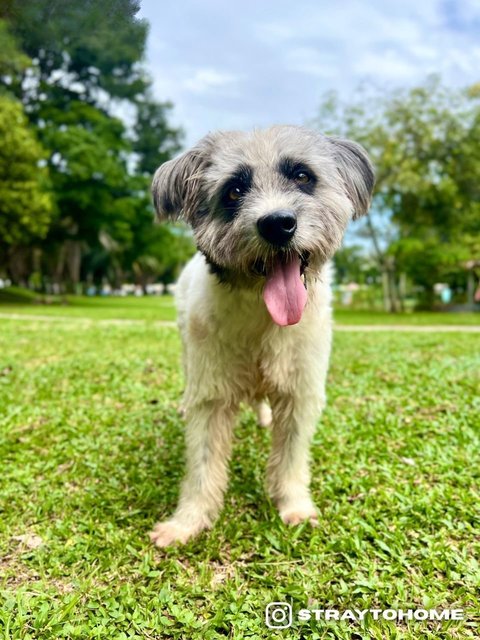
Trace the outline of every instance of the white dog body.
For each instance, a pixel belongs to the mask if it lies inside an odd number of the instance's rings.
[[[373,184],[373,171],[364,150],[353,142],[324,137],[299,127],[277,127],[251,134],[222,133],[207,137],[197,147],[160,167],[154,179],[154,199],[160,218],[181,214],[192,225],[199,251],[183,270],[177,286],[178,321],[182,340],[186,385],[183,408],[185,413],[187,466],[178,506],[171,519],[157,524],[150,537],[160,547],[187,540],[213,524],[221,508],[228,479],[228,467],[234,423],[241,401],[256,405],[261,423],[272,421],[272,446],[267,468],[267,489],[285,523],[296,524],[307,519],[314,525],[319,519],[310,495],[309,446],[325,400],[325,386],[332,332],[329,260],[339,245],[349,220],[367,212]]]
[[[182,542],[211,526],[222,504],[223,494],[228,481],[227,468],[234,422],[240,402],[248,402],[265,413],[264,399],[271,403],[275,425],[267,478],[267,488],[285,522],[295,524],[307,519],[316,524],[317,514],[309,493],[308,457],[310,441],[325,401],[325,383],[330,351],[332,327],[330,304],[330,265],[325,266],[319,279],[309,287],[308,303],[300,323],[286,328],[273,324],[259,293],[249,290],[235,291],[221,285],[210,271],[204,257],[197,253],[182,272],[176,290],[178,321],[182,339],[186,387],[183,405],[187,422],[187,446],[191,452],[179,507],[174,518],[157,526],[154,533],[156,543],[165,546],[177,540]],[[205,449],[213,453],[208,460],[203,456]]]
[[[330,305],[331,297],[329,264],[325,265],[318,279],[309,285],[308,303],[300,323],[289,327],[280,327],[272,322],[261,297],[257,291],[245,289],[239,291],[223,286],[210,271],[203,255],[197,253],[184,269],[179,279],[176,291],[179,327],[183,341],[185,370],[187,385],[184,403],[185,409],[199,403],[221,398],[228,403],[253,402],[276,392],[293,393],[299,386],[299,376],[306,372],[305,386],[312,398],[323,393],[322,384],[330,352],[331,318]],[[320,376],[311,375],[318,369],[322,372]]]

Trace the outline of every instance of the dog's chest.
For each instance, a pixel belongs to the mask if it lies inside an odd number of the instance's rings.
[[[222,357],[227,365],[228,377],[240,383],[246,396],[262,395],[277,390],[285,390],[291,383],[298,365],[298,358],[302,345],[302,332],[299,327],[282,328],[274,325],[265,310],[262,302],[242,304],[242,300],[237,300],[236,308],[228,315],[222,314],[217,329],[216,338],[222,346]]]
[[[322,322],[315,303],[314,289],[310,288],[308,302],[300,323],[287,327],[281,327],[273,323],[262,297],[261,291],[231,289],[218,285],[201,258],[197,257],[189,265],[180,279],[177,297],[188,386],[195,398],[220,396],[247,399],[277,391],[290,393],[302,378],[302,372],[308,370],[315,371],[320,351],[324,351],[323,342],[328,354],[328,332],[322,331]]]

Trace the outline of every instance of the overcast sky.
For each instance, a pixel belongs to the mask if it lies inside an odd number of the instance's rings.
[[[221,0],[143,0],[139,16],[148,19],[150,26],[147,50],[148,68],[153,78],[156,99],[171,100],[175,105],[173,120],[185,128],[188,146],[212,129],[246,129],[278,123],[304,123],[314,118],[323,93],[335,89],[348,100],[362,81],[373,81],[377,85],[388,87],[408,86],[421,81],[430,73],[440,73],[446,83],[457,86],[480,81],[480,0],[376,0],[370,1],[340,0],[244,0],[240,2]]]

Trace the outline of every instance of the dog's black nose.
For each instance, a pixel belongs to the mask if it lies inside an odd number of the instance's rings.
[[[288,243],[294,234],[297,226],[297,222],[295,214],[291,211],[287,210],[278,210],[262,217],[258,219],[257,224],[258,229],[261,236],[270,243],[277,246],[282,246]]]

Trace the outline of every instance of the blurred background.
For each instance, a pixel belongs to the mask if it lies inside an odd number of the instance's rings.
[[[72,302],[73,296],[156,295],[171,291],[180,269],[195,250],[190,232],[182,225],[154,225],[149,189],[155,168],[215,128],[246,129],[278,123],[306,124],[327,133],[345,135],[365,145],[377,168],[377,184],[370,215],[352,226],[335,262],[337,307],[398,312],[416,309],[469,311],[480,310],[480,6],[474,1],[374,2],[245,2],[236,7],[220,1],[161,3],[150,0],[62,0],[1,0],[0,11],[0,302],[27,301],[48,304]]]

